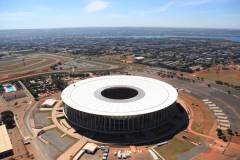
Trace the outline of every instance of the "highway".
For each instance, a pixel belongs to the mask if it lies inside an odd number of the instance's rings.
[[[214,82],[209,80],[205,80],[201,82],[199,81],[195,81],[195,83],[185,80],[181,80],[176,78],[166,78],[162,79],[157,73],[161,71],[165,70],[165,69],[154,67],[146,67],[143,72],[133,71],[129,70],[130,75],[131,74],[136,75],[146,76],[163,80],[172,85],[176,88],[182,88],[186,90],[189,94],[201,100],[204,99],[208,99],[220,107],[227,116],[230,122],[232,130],[235,131],[240,131],[240,124],[239,126],[240,118],[240,91],[232,88],[220,85],[215,84]],[[191,79],[196,79],[196,77],[184,75]],[[231,92],[231,94],[228,94],[229,89]],[[208,84],[212,85],[210,86],[212,87],[208,87]],[[166,70],[168,72],[171,70]]]
[[[174,79],[169,81],[168,82],[177,88],[181,88],[186,89],[191,92],[188,93],[199,99],[208,99],[214,103],[221,108],[228,117],[230,121],[231,127],[234,131],[240,131],[240,124],[239,126],[240,118],[240,106],[239,108],[240,97],[236,95],[232,95],[227,93],[226,90],[222,90],[221,88],[214,88],[217,86],[212,87],[208,87],[205,83],[201,83],[195,82],[196,83],[189,82],[182,80],[178,80]]]

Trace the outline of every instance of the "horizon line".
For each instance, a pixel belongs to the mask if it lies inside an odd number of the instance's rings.
[[[218,27],[171,27],[155,26],[80,26],[76,27],[41,27],[37,28],[39,27],[33,28],[5,28],[1,29],[0,27],[0,31],[15,30],[43,30],[60,29],[69,29],[86,28],[157,28],[180,29],[206,29],[223,30],[240,30],[240,28],[234,28]]]

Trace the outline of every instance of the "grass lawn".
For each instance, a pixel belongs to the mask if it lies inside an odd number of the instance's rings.
[[[179,154],[187,151],[194,147],[194,145],[184,140],[180,140],[176,138],[172,138],[174,139],[170,140],[168,144],[161,146],[156,148],[156,151],[161,155],[168,160],[177,160],[177,155]]]

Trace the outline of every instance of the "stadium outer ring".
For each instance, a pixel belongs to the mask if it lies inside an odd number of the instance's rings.
[[[175,88],[168,84],[159,80],[145,77],[120,75],[118,76],[105,76],[86,79],[70,85],[63,91],[61,96],[64,103],[64,114],[68,121],[76,128],[105,133],[125,133],[142,131],[158,127],[162,124],[174,117],[177,111],[176,102],[178,94]]]

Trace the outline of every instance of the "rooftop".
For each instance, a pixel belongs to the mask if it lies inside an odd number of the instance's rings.
[[[5,126],[6,125],[0,125],[0,153],[7,151],[12,150],[12,146],[7,130]]]
[[[116,76],[106,76],[91,78],[74,83],[69,86],[63,91],[61,96],[64,103],[73,108],[77,110],[92,114],[114,116],[120,116],[135,115],[149,113],[160,110],[166,108],[175,102],[177,98],[177,92],[175,88],[168,84],[159,80],[154,79],[145,77],[133,76],[120,75]]]
[[[85,150],[89,152],[94,153],[98,146],[99,145],[97,145],[93,143],[87,143],[83,148],[83,150]]]
[[[53,106],[56,102],[56,100],[54,99],[49,99],[45,100],[42,104],[42,106]]]

